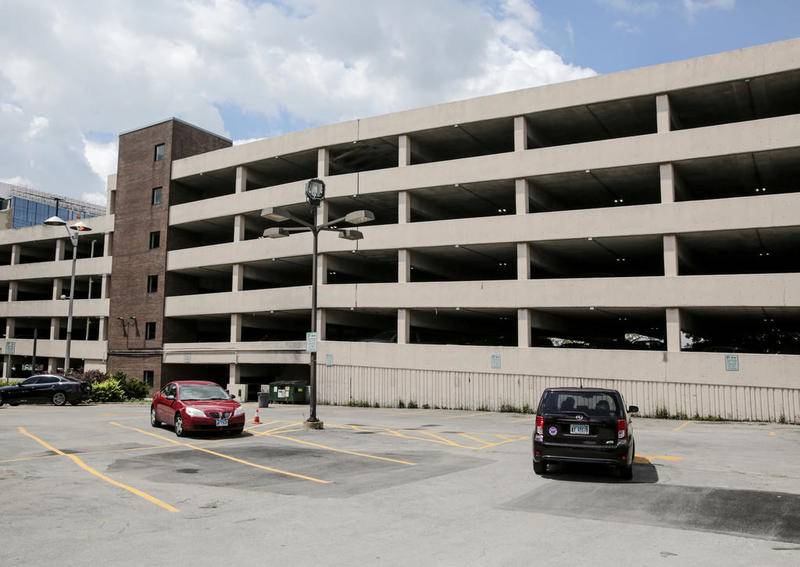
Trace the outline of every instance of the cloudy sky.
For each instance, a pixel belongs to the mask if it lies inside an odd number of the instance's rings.
[[[556,82],[800,36],[800,11],[795,0],[95,0],[0,0],[0,179],[104,203],[104,178],[116,168],[116,137],[119,132],[175,116],[237,140],[258,138],[327,123],[486,94]]]

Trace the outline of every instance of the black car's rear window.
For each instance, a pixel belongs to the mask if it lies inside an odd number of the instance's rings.
[[[540,413],[559,413],[580,412],[595,416],[620,416],[619,407],[613,395],[604,392],[564,391],[547,392],[541,403]]]

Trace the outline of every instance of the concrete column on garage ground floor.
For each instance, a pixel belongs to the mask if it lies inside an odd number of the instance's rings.
[[[239,364],[235,363],[231,363],[229,366],[229,381],[227,387],[228,392],[234,395],[238,401],[243,402],[248,401],[249,388],[250,384],[243,384],[241,381],[241,369]]]
[[[57,372],[59,363],[61,359],[54,357],[49,357],[48,359],[48,363],[47,367],[48,369],[48,373],[53,373]]]

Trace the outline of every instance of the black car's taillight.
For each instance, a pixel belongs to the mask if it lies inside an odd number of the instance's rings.
[[[618,419],[617,422],[617,438],[621,440],[627,438],[627,421],[624,419]]]

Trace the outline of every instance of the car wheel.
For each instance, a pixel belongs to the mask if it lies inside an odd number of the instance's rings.
[[[151,407],[150,418],[150,422],[152,427],[156,427],[156,428],[161,426],[161,422],[160,421],[156,419],[156,412],[155,408]]]
[[[65,392],[55,392],[52,397],[52,401],[53,405],[58,406],[64,406],[67,402],[67,398]]]
[[[534,461],[533,464],[533,469],[535,474],[537,475],[541,475],[546,473],[547,469],[547,465],[545,461],[542,461],[538,462]]]
[[[177,414],[174,421],[174,425],[176,436],[181,437],[185,436],[185,429],[184,431],[183,421],[180,415],[181,414]]]
[[[237,428],[231,431],[231,434],[234,435],[234,436],[243,434],[244,427],[243,426],[239,428]]]

